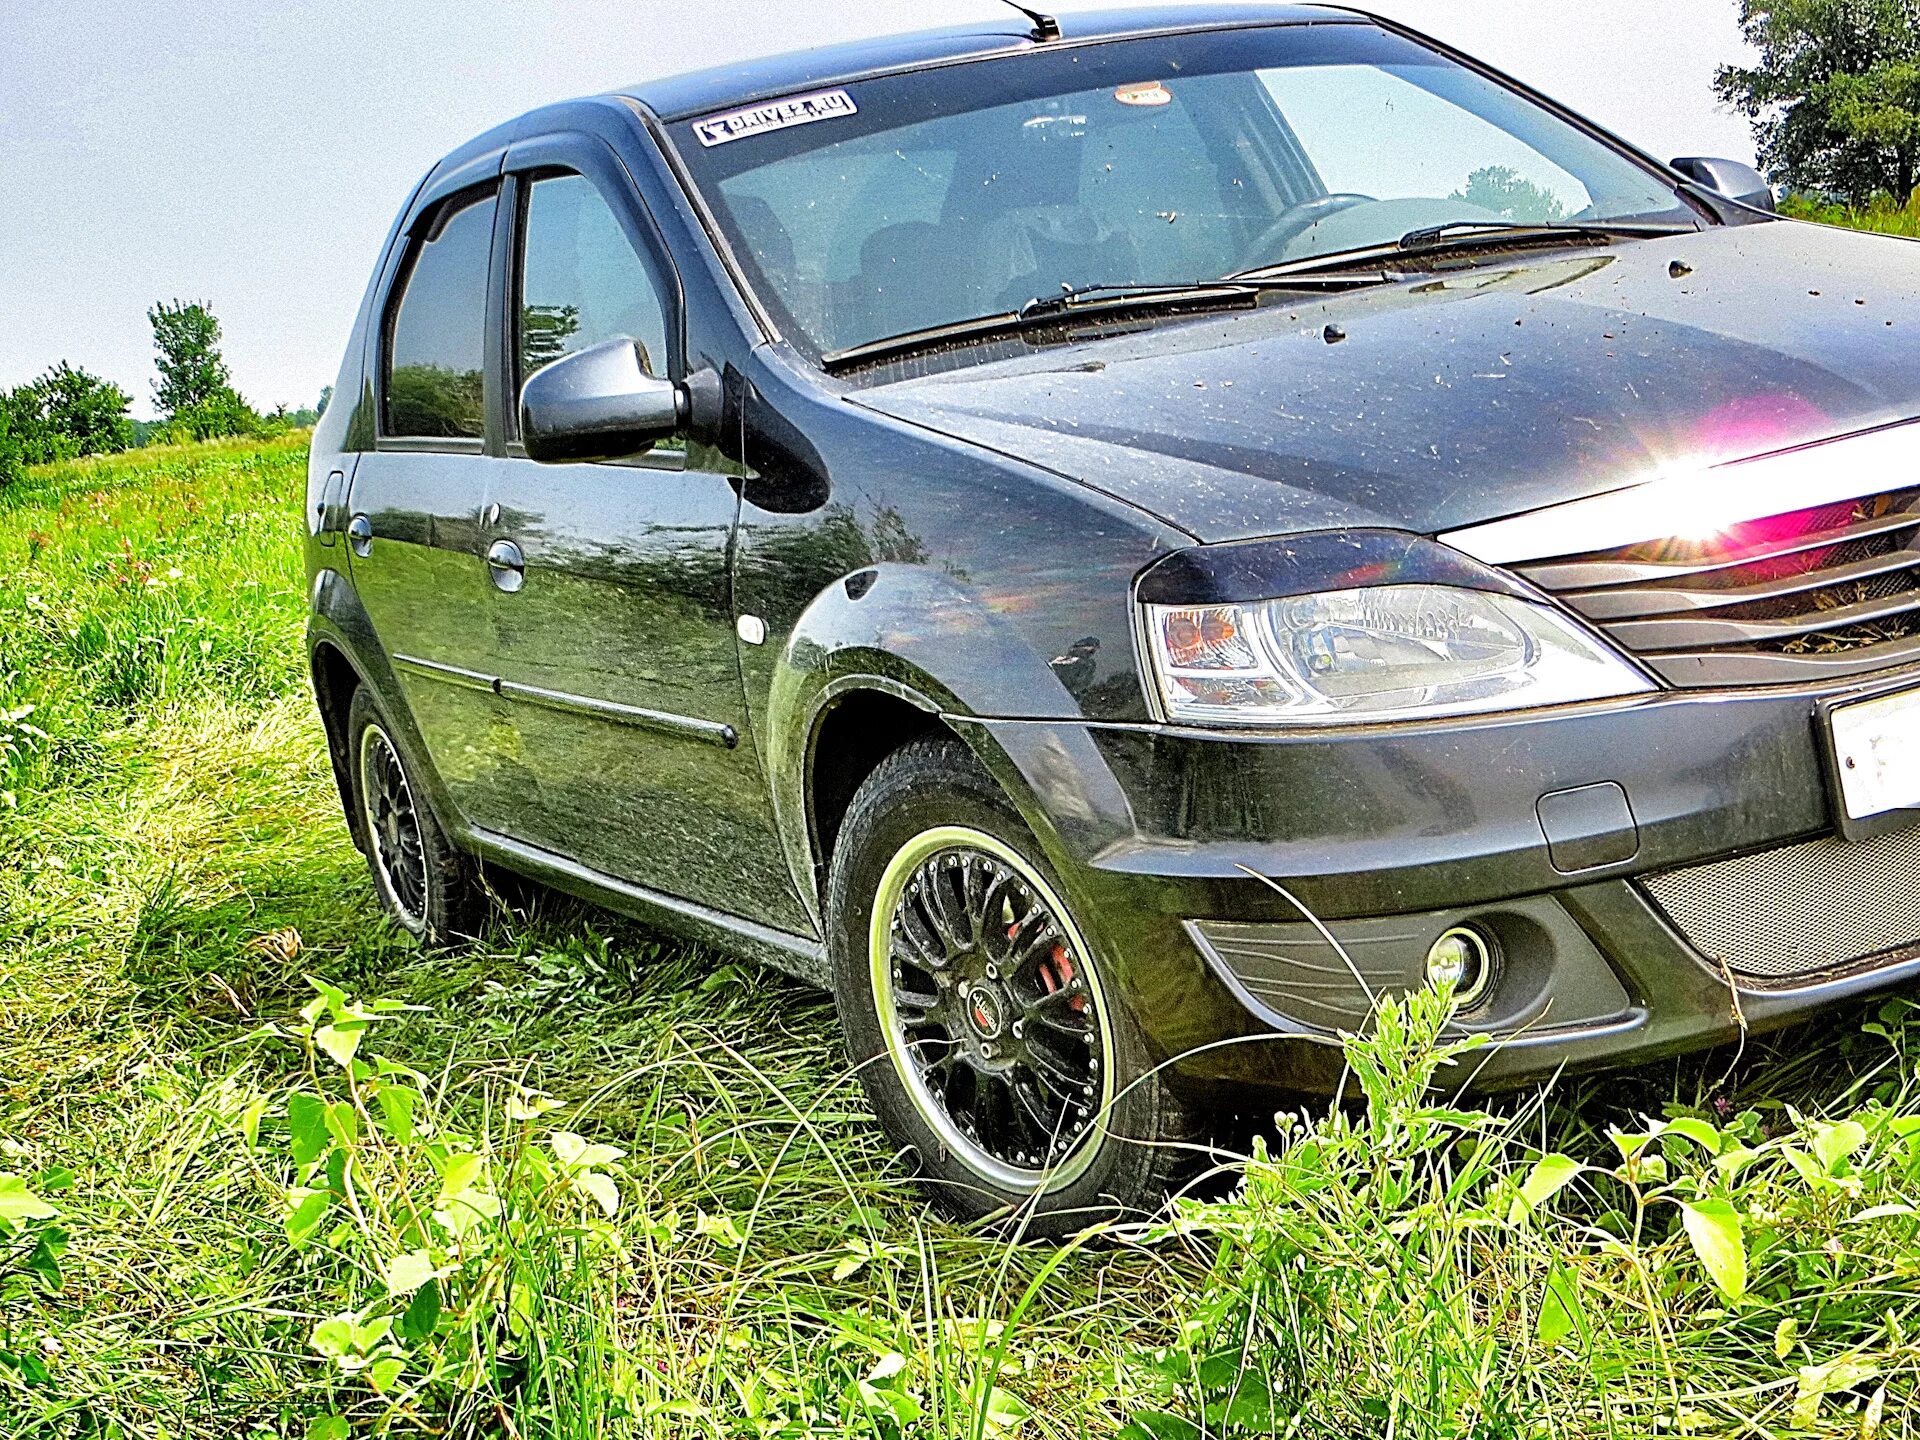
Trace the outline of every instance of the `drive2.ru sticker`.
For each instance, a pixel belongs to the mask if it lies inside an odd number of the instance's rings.
[[[694,131],[703,146],[710,147],[756,134],[803,124],[853,115],[858,112],[854,101],[845,89],[836,89],[756,105],[697,120],[693,124]]]

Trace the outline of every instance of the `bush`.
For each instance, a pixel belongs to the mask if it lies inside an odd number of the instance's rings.
[[[1544,1153],[1523,1137],[1546,1129],[1537,1111],[1509,1117],[1436,1103],[1430,1085],[1476,1045],[1446,1039],[1443,999],[1429,992],[1381,1004],[1372,1034],[1347,1040],[1347,1059],[1367,1102],[1357,1117],[1339,1108],[1310,1123],[1283,1117],[1277,1148],[1256,1147],[1240,1192],[1222,1203],[1187,1202],[1157,1236],[1200,1244],[1213,1255],[1209,1281],[1196,1289],[1183,1345],[1142,1357],[1165,1401],[1129,1427],[1130,1440],[1232,1440],[1253,1435],[1455,1437],[1766,1433],[1841,1428],[1865,1437],[1915,1403],[1920,1359],[1910,1339],[1920,1321],[1920,1115],[1910,1079],[1842,1118],[1678,1115],[1608,1132],[1596,1154]],[[1867,1030],[1892,1044],[1889,1072],[1910,1074],[1917,1034],[1902,1030],[1912,1005],[1894,1000]]]

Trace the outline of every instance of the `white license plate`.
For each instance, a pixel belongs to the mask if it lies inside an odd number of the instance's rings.
[[[1857,820],[1895,810],[1920,808],[1920,689],[1913,689],[1837,707],[1830,714],[1842,799],[1849,817]]]

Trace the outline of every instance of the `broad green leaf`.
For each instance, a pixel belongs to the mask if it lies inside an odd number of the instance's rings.
[[[616,1216],[620,1206],[620,1195],[614,1180],[602,1171],[586,1171],[572,1176],[571,1183],[595,1201],[608,1217]]]
[[[23,1176],[0,1173],[0,1225],[17,1230],[22,1229],[30,1222],[54,1219],[59,1214],[58,1210],[28,1188]]]
[[[1789,1317],[1780,1321],[1775,1330],[1773,1347],[1776,1358],[1784,1360],[1798,1342],[1799,1324],[1797,1319]]]
[[[343,1150],[349,1149],[357,1142],[359,1135],[359,1116],[353,1105],[346,1101],[336,1101],[327,1105],[325,1115],[326,1129]]]
[[[443,1205],[465,1193],[480,1179],[485,1163],[481,1155],[473,1153],[457,1153],[448,1156],[443,1173],[440,1200]]]
[[[363,1353],[370,1353],[388,1337],[393,1327],[393,1316],[383,1316],[356,1323],[354,1327],[354,1347]]]
[[[1609,1131],[1609,1137],[1615,1145],[1625,1161],[1630,1163],[1637,1159],[1654,1138],[1650,1133],[1630,1133],[1614,1129]]]
[[[745,1236],[732,1216],[724,1214],[714,1216],[700,1209],[696,1214],[694,1232],[697,1237],[709,1237],[737,1247],[745,1244]]]
[[[1555,1266],[1549,1274],[1537,1318],[1537,1336],[1541,1344],[1551,1350],[1580,1328],[1581,1302],[1576,1288],[1561,1267]]]
[[[349,1008],[349,997],[344,990],[312,975],[307,975],[306,980],[318,993],[318,1001],[321,1006],[332,1011],[336,1015],[345,1013]]]
[[[262,1095],[255,1098],[243,1109],[240,1119],[240,1128],[245,1145],[250,1150],[258,1148],[259,1130],[262,1119],[270,1104],[269,1097]]]
[[[289,1242],[297,1247],[306,1243],[324,1222],[334,1198],[328,1190],[297,1190],[293,1194],[297,1197],[284,1225]]]
[[[349,1067],[367,1028],[366,1021],[348,1020],[321,1027],[314,1032],[314,1043],[343,1068]]]
[[[59,1261],[67,1248],[70,1239],[64,1230],[50,1227],[40,1232],[37,1242],[23,1263],[26,1271],[36,1276],[44,1290],[49,1293],[57,1293],[63,1286],[63,1276]]]
[[[1150,1410],[1136,1413],[1132,1421],[1116,1435],[1116,1440],[1201,1440],[1202,1432],[1199,1426],[1184,1418],[1164,1411]]]
[[[305,1092],[297,1091],[289,1095],[287,1105],[290,1148],[294,1163],[304,1165],[312,1162],[327,1148],[329,1140],[326,1122],[326,1104],[321,1099]]]
[[[549,1147],[566,1168],[599,1167],[624,1157],[625,1152],[607,1145],[590,1143],[578,1135],[564,1131],[555,1131],[548,1138]]]
[[[1535,1163],[1528,1173],[1509,1212],[1508,1223],[1517,1223],[1524,1215],[1532,1213],[1577,1177],[1583,1167],[1576,1161],[1561,1154],[1550,1154]]]
[[[415,1136],[415,1114],[421,1097],[418,1091],[408,1086],[389,1083],[380,1087],[377,1096],[385,1131],[394,1140],[403,1145],[411,1144]]]
[[[1818,1424],[1822,1400],[1827,1395],[1849,1390],[1866,1381],[1877,1377],[1880,1372],[1877,1366],[1838,1360],[1819,1365],[1800,1367],[1792,1413],[1795,1429],[1814,1430]]]
[[[527,1091],[510,1096],[508,1103],[508,1118],[515,1121],[533,1120],[563,1107],[563,1102],[539,1092]]]
[[[889,1351],[878,1359],[868,1373],[866,1379],[870,1382],[878,1384],[885,1381],[902,1372],[907,1366],[906,1356],[897,1351]]]
[[[337,1415],[314,1417],[309,1423],[305,1433],[305,1440],[350,1440],[351,1432],[349,1423],[344,1417]]]
[[[439,1283],[430,1279],[419,1287],[396,1326],[397,1333],[403,1341],[413,1345],[435,1334],[440,1318],[442,1309]]]
[[[1708,1199],[1682,1205],[1684,1227],[1695,1252],[1715,1284],[1727,1298],[1738,1299],[1746,1292],[1747,1264],[1740,1215],[1724,1200]]]
[[[319,1322],[312,1332],[311,1341],[312,1347],[321,1354],[337,1359],[344,1357],[352,1351],[354,1342],[354,1321],[351,1315],[341,1315]]]
[[[383,1394],[391,1389],[405,1368],[405,1363],[402,1359],[389,1357],[376,1362],[369,1368],[369,1377],[375,1390]]]
[[[1722,1147],[1723,1138],[1719,1129],[1703,1119],[1691,1117],[1683,1117],[1668,1122],[1662,1130],[1662,1135],[1677,1135],[1691,1140],[1705,1149],[1709,1156],[1717,1156]]]
[[[410,1295],[435,1277],[435,1267],[429,1252],[417,1250],[391,1258],[384,1267],[383,1278],[389,1292],[395,1296]]]
[[[1841,1163],[1866,1143],[1868,1138],[1865,1130],[1857,1121],[1848,1120],[1816,1127],[1812,1145],[1813,1151],[1827,1174],[1837,1174]]]

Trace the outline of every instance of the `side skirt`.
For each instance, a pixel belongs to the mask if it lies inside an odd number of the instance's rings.
[[[821,941],[796,935],[617,879],[568,858],[491,831],[475,828],[467,830],[467,842],[482,858],[544,882],[566,892],[643,921],[681,937],[759,961],[777,971],[820,989],[831,989],[831,970]]]

